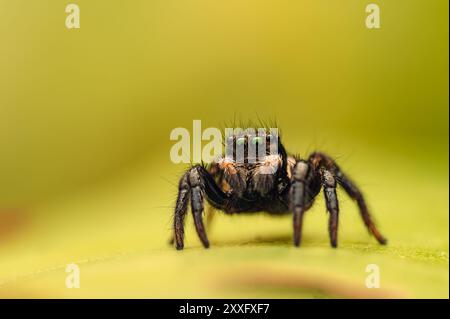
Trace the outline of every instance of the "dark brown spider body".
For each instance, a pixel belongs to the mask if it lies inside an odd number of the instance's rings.
[[[191,167],[180,179],[174,218],[174,238],[176,249],[184,248],[184,220],[190,200],[196,230],[205,248],[210,247],[203,223],[204,199],[208,202],[211,206],[228,214],[239,213],[267,212],[271,214],[293,213],[294,245],[300,246],[302,223],[304,214],[312,205],[317,195],[323,190],[329,216],[329,231],[331,247],[337,247],[337,236],[339,208],[336,192],[337,185],[341,185],[347,194],[357,203],[364,222],[370,232],[382,244],[387,243],[373,223],[361,192],[340,169],[330,157],[322,153],[314,153],[306,160],[288,155],[278,135],[267,131],[256,133],[251,129],[229,136],[226,141],[226,155],[206,166],[198,165]]]

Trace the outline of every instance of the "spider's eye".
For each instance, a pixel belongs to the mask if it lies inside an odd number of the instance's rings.
[[[236,142],[237,145],[241,146],[245,144],[245,138],[243,137],[241,137],[237,139]]]
[[[263,142],[263,138],[261,137],[254,137],[252,140],[252,144],[254,145],[258,144],[262,144]]]

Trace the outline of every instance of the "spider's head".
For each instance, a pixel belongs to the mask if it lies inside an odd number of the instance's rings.
[[[270,157],[278,156],[281,159],[285,153],[283,145],[281,143],[280,136],[277,129],[258,129],[248,128],[244,130],[236,129],[230,131],[226,138],[226,142],[225,149],[227,158],[232,158],[236,163],[247,164],[256,164],[263,163]]]

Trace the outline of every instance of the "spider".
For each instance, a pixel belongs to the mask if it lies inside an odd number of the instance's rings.
[[[265,129],[263,135],[252,130],[246,129],[226,137],[226,148],[229,152],[225,156],[221,156],[208,165],[198,164],[190,167],[180,178],[174,216],[174,236],[172,240],[177,250],[184,249],[184,222],[190,201],[196,231],[204,247],[210,247],[203,221],[204,201],[206,200],[212,207],[227,214],[251,213],[263,211],[276,215],[293,213],[293,241],[295,246],[300,247],[304,214],[312,205],[322,188],[329,216],[328,229],[331,247],[336,248],[338,244],[337,238],[339,215],[339,206],[336,190],[338,184],[357,203],[361,217],[368,230],[380,244],[386,244],[387,240],[378,231],[372,219],[361,191],[342,171],[331,157],[321,152],[315,152],[305,159],[287,153],[278,134]],[[240,158],[236,151],[239,146],[245,151]],[[251,149],[256,149],[256,154],[249,154]]]

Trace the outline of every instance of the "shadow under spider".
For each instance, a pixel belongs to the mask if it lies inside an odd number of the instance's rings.
[[[278,235],[257,236],[250,238],[242,238],[219,240],[214,240],[212,244],[214,246],[220,247],[237,246],[250,246],[254,245],[275,246],[292,246],[293,242],[292,234],[276,234]],[[310,246],[307,244],[316,241],[305,236],[304,240],[302,244],[304,246]]]

